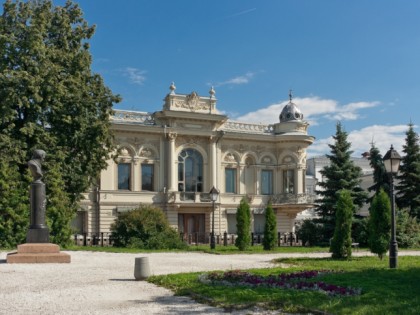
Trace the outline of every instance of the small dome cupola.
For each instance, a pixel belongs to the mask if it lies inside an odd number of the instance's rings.
[[[300,121],[303,119],[303,115],[297,106],[297,105],[292,102],[292,90],[290,90],[289,93],[289,103],[285,105],[279,117],[280,121],[281,122],[296,121]]]

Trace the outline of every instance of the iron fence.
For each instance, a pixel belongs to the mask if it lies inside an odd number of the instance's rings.
[[[112,233],[108,232],[102,232],[100,233],[90,233],[74,234],[73,239],[74,245],[79,246],[96,246],[105,247],[113,245]],[[180,233],[180,238],[189,245],[210,244],[210,234],[196,233]],[[302,242],[298,237],[296,233],[282,233],[278,232],[277,237],[277,246],[302,246]],[[215,240],[217,245],[224,245],[222,246],[234,245],[237,235],[235,234],[230,234],[226,233],[215,235]],[[264,235],[260,233],[251,233],[251,246],[262,245],[264,237]]]

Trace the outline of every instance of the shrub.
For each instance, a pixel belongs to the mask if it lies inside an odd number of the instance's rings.
[[[251,239],[250,232],[250,222],[251,224],[250,215],[250,209],[249,204],[244,197],[241,201],[236,213],[237,227],[237,237],[235,241],[235,245],[240,251],[244,251],[249,247]]]
[[[420,246],[420,224],[415,217],[411,217],[408,209],[397,210],[396,225],[397,223],[396,232],[396,236],[399,248],[405,248],[416,247]]]
[[[367,247],[368,245],[368,217],[358,217],[354,216],[353,218],[352,231],[352,237],[354,241],[354,242],[359,243],[360,248],[361,247]]]
[[[141,205],[140,207],[131,211],[120,214],[116,221],[112,224],[111,229],[112,235],[114,242],[114,246],[119,247],[125,247],[145,249],[181,249],[186,248],[187,245],[182,242],[177,231],[173,228],[169,226],[167,219],[161,209],[150,206]]]
[[[277,229],[276,216],[272,207],[271,203],[270,202],[267,206],[265,214],[265,218],[266,218],[264,230],[263,246],[264,250],[272,250],[276,246],[277,238]]]
[[[370,214],[368,226],[369,230],[369,247],[371,252],[377,254],[380,259],[382,259],[384,254],[387,252],[389,244],[390,237],[391,223],[391,207],[389,199],[387,195],[382,188],[381,188],[378,194],[374,196],[370,209]]]
[[[304,246],[313,246],[318,245],[321,243],[322,237],[322,224],[318,223],[317,223],[313,220],[309,219],[305,219],[298,228],[296,232],[299,239],[301,239]]]
[[[351,250],[352,239],[351,238],[351,231],[353,212],[354,207],[350,191],[346,190],[341,190],[339,196],[337,203],[334,235],[331,242],[330,251],[332,254],[332,258],[339,259],[350,258],[352,253]]]

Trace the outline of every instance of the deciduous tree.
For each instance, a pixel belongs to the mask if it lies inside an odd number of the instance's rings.
[[[61,188],[73,210],[82,193],[88,190],[91,180],[97,177],[101,169],[106,168],[106,162],[113,147],[109,117],[113,113],[112,105],[120,100],[105,85],[100,75],[92,72],[91,68],[92,58],[89,52],[89,41],[94,33],[94,27],[89,25],[83,18],[83,13],[77,4],[67,0],[64,6],[54,6],[52,0],[8,0],[4,2],[0,23],[0,134],[10,139],[11,164],[18,166],[20,176],[16,175],[15,182],[23,182],[22,175],[26,173],[27,163],[34,149],[43,149],[47,154],[46,173],[53,169],[60,172],[62,183]],[[53,200],[52,194],[60,194],[57,189],[50,189],[47,198]],[[45,176],[45,182],[48,188],[50,177]]]

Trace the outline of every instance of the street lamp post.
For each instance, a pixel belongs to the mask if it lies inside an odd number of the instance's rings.
[[[387,152],[383,158],[383,161],[385,168],[390,180],[390,186],[391,208],[391,236],[389,254],[389,264],[390,268],[397,268],[398,248],[396,237],[396,229],[395,206],[395,200],[394,185],[393,176],[397,174],[400,165],[401,157],[396,150],[395,151],[391,144],[391,148]]]
[[[213,186],[209,193],[213,204],[212,219],[212,226],[210,242],[210,249],[215,249],[215,239],[214,226],[215,218],[214,220],[215,206],[215,201],[217,200],[219,193],[219,191]]]

